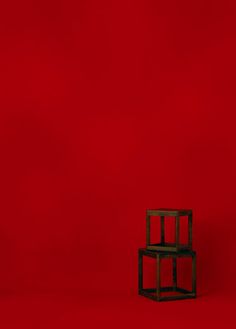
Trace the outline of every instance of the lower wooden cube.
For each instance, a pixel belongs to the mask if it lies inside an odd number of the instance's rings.
[[[162,252],[152,251],[145,249],[139,249],[138,256],[138,289],[139,295],[141,295],[156,301],[163,301],[183,299],[192,298],[196,298],[196,252],[192,251],[168,252]],[[192,260],[192,289],[190,290],[185,289],[178,286],[177,273],[177,257],[190,257]],[[156,288],[143,288],[143,256],[151,257],[156,259],[157,264],[156,279]],[[172,258],[172,267],[173,285],[171,286],[161,287],[161,258]],[[164,296],[162,294],[166,292],[171,292],[173,295]]]

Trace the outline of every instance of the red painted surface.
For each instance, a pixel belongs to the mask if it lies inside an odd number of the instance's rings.
[[[0,289],[3,293],[0,319],[7,328],[17,324],[36,328],[38,314],[43,314],[37,326],[60,325],[72,328],[81,319],[81,323],[93,326],[100,321],[112,325],[143,325],[146,317],[156,325],[158,318],[167,326],[164,320],[171,310],[175,326],[181,325],[183,319],[176,310],[189,310],[189,320],[199,312],[205,320],[223,324],[227,319],[229,327],[232,320],[225,312],[234,304],[230,296],[235,290],[236,265],[234,260],[236,221],[235,209],[236,153],[235,117],[236,29],[236,6],[234,1],[153,1],[149,0],[121,1],[26,1],[2,2],[0,12],[0,69],[1,75],[0,106]],[[137,276],[137,248],[145,245],[145,209],[158,207],[192,208],[194,212],[194,247],[198,253],[198,283],[199,299],[159,305],[136,296]],[[66,297],[60,306],[65,312],[72,307],[74,314],[63,321],[53,318],[58,306],[53,298],[33,297],[33,301],[15,296],[40,293],[75,294],[81,303],[68,304]],[[46,305],[52,301],[52,316]],[[114,324],[113,317],[119,317],[119,307],[122,315]],[[87,290],[91,299],[82,299]],[[24,313],[23,308],[30,308],[30,314]],[[219,310],[220,318],[215,317],[215,310]],[[143,306],[145,316],[140,319]],[[195,324],[200,325],[200,316]]]

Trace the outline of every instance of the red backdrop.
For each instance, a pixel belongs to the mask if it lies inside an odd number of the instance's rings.
[[[103,293],[122,292],[136,297],[137,275],[137,248],[145,245],[145,209],[160,207],[192,208],[194,213],[194,247],[198,253],[198,290],[201,296],[227,295],[235,291],[236,266],[234,260],[236,219],[234,210],[236,169],[235,108],[236,6],[234,1],[141,0],[97,1],[31,1],[7,1],[1,4],[0,21],[1,30],[0,149],[0,194],[0,290],[6,292],[47,291]]]

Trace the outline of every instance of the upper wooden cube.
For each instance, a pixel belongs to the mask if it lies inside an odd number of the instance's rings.
[[[179,209],[161,208],[156,209],[146,209],[146,247],[148,250],[165,251],[176,252],[184,250],[192,250],[192,209]],[[166,242],[165,235],[165,217],[175,217],[175,243],[170,243]],[[151,243],[151,216],[160,216],[160,243]],[[188,216],[188,243],[184,244],[180,242],[180,220],[181,216]]]

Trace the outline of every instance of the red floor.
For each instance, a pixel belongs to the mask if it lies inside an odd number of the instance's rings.
[[[235,298],[231,296],[213,294],[199,296],[196,300],[187,300],[171,302],[157,303],[136,295],[115,294],[99,295],[94,294],[82,295],[77,294],[73,295],[59,294],[38,294],[6,295],[1,297],[0,314],[0,325],[1,329],[10,328],[92,328],[100,327],[107,328],[157,328],[161,326],[164,328],[197,328],[209,326],[212,327],[231,328],[235,328]]]

